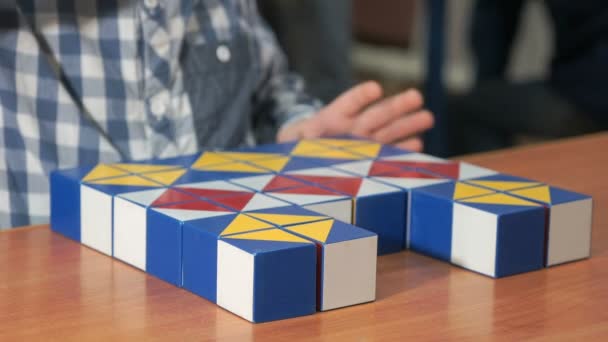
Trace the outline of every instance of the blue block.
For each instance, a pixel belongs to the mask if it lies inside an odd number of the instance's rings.
[[[182,241],[183,255],[182,259],[183,267],[183,287],[189,291],[205,298],[215,303],[217,290],[217,248],[218,238],[224,234],[230,236],[230,231],[225,231],[235,220],[239,215],[235,213],[225,215],[188,221],[184,223]],[[242,221],[238,226],[238,230],[243,232],[270,228],[272,225],[254,219]]]
[[[544,238],[545,236],[544,229],[539,229],[545,225],[545,212],[540,208],[536,208],[531,210],[524,210],[513,214],[499,215],[497,246],[496,271],[495,277],[502,277],[525,272],[537,270],[544,266]]]
[[[541,205],[506,194],[460,182],[451,182],[415,189],[411,191],[410,247],[416,251],[492,277],[500,277],[539,269],[543,263],[545,227],[545,210]]]
[[[439,197],[427,192],[416,191],[414,190],[411,194],[409,246],[412,250],[446,261],[450,261],[451,253],[451,245],[453,204],[451,199]]]
[[[382,255],[401,251],[404,247],[405,243],[407,211],[407,193],[403,191],[398,191],[355,198],[355,215],[354,224],[378,234],[378,255]]]
[[[231,236],[221,239],[218,244],[218,287],[217,304],[222,307],[252,322],[262,322],[314,314],[316,305],[316,276],[317,250],[314,243],[276,228],[267,230]]]
[[[149,208],[147,212],[146,256],[146,271],[151,274],[176,286],[182,287],[182,230],[183,222],[154,210]]]
[[[85,167],[76,169],[60,171],[53,171],[50,175],[50,206],[51,210],[50,225],[52,230],[76,241],[80,242],[81,233],[80,202],[80,179],[89,172],[92,167]]]

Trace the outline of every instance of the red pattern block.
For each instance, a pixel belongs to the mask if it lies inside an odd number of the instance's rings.
[[[371,167],[369,171],[368,172],[368,176],[380,176],[387,173],[394,172],[398,172],[404,169],[399,165],[392,165],[393,162],[389,161],[388,162],[384,161],[380,161],[382,162],[373,162]]]
[[[272,191],[287,188],[307,186],[307,184],[292,178],[281,176],[276,176],[264,187],[263,191]]]
[[[290,177],[292,177],[309,182],[315,184],[323,184],[336,182],[351,178],[358,178],[355,176],[342,177],[320,176],[305,175],[295,174],[290,174]]]
[[[235,210],[242,210],[251,200],[254,197],[255,193],[251,192],[252,193],[246,192],[240,193],[236,192],[236,195],[231,196],[217,197],[212,198],[212,200],[222,205],[224,205]]]
[[[152,203],[152,206],[158,206],[171,203],[191,201],[197,199],[196,197],[173,189],[168,189]]]
[[[336,191],[342,193],[346,194],[352,197],[356,197],[358,193],[362,183],[363,179],[361,178],[355,178],[351,179],[342,180],[334,183],[323,184],[323,186]]]
[[[250,192],[244,191],[223,190],[217,189],[207,189],[193,188],[181,187],[182,190],[187,192],[201,197],[210,198],[239,195],[244,194],[250,194]]]
[[[274,191],[274,193],[297,194],[324,195],[333,196],[337,196],[342,195],[330,190],[314,186],[305,186],[301,187],[285,189]]]

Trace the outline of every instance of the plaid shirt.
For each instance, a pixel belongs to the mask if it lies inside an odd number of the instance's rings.
[[[222,147],[237,146],[251,141],[255,123],[270,121],[277,125],[318,110],[319,103],[305,95],[301,80],[286,72],[286,65],[272,35],[263,24],[252,0],[8,0],[0,3],[0,228],[49,222],[48,175],[53,169],[74,167],[82,164],[176,156],[193,152],[205,146]]]

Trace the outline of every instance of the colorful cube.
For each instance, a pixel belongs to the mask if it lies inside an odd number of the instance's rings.
[[[512,191],[510,193],[517,196],[540,203],[548,210],[546,258],[545,262],[546,266],[553,266],[559,264],[590,257],[592,218],[592,198],[588,196],[546,185],[541,185]]]
[[[181,238],[182,246],[182,276],[184,288],[215,303],[217,299],[217,284],[218,265],[217,251],[218,241],[220,237],[263,229],[273,228],[273,225],[239,213],[228,213],[224,215],[219,215],[211,217],[205,217],[184,222]]]
[[[313,314],[316,310],[316,289],[317,277],[316,273],[317,251],[314,243],[280,229],[271,229],[238,234],[220,238],[217,248],[217,304],[222,307],[252,322],[263,322]]]
[[[287,231],[314,241],[317,245],[319,261],[317,274],[320,278],[317,293],[317,308],[322,311],[373,301],[376,293],[376,275],[377,235],[366,230],[332,219],[325,220],[284,227]]]
[[[460,182],[454,182],[419,188],[412,191],[411,201],[411,220],[410,247],[414,250],[492,277],[501,277],[536,270],[543,266],[544,251],[545,211],[539,204],[513,196]]]

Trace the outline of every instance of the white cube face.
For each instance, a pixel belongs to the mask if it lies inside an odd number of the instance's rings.
[[[303,206],[307,209],[328,216],[347,223],[352,223],[353,214],[352,213],[352,201],[353,200],[349,199],[335,201]]]
[[[323,255],[323,288],[321,310],[329,310],[342,307],[371,301],[375,299],[376,287],[377,236],[364,238],[325,245]]]
[[[592,220],[592,198],[555,205],[550,208],[550,219],[548,245],[547,266],[550,266],[581,259],[586,258],[590,256],[590,248]]]
[[[81,184],[80,188],[81,236],[81,242],[86,245],[107,255],[112,255],[112,196],[92,188]]]
[[[223,241],[218,241],[217,258],[217,295],[216,300],[218,305],[250,321],[253,321],[254,260],[254,256]]]
[[[114,256],[119,259],[140,269],[146,270],[146,244],[147,222],[146,207],[144,207],[119,197],[114,197]]]
[[[489,276],[495,277],[496,251],[498,216],[481,210],[458,203],[454,203],[453,212],[453,216],[451,254],[451,262],[455,264]]]

